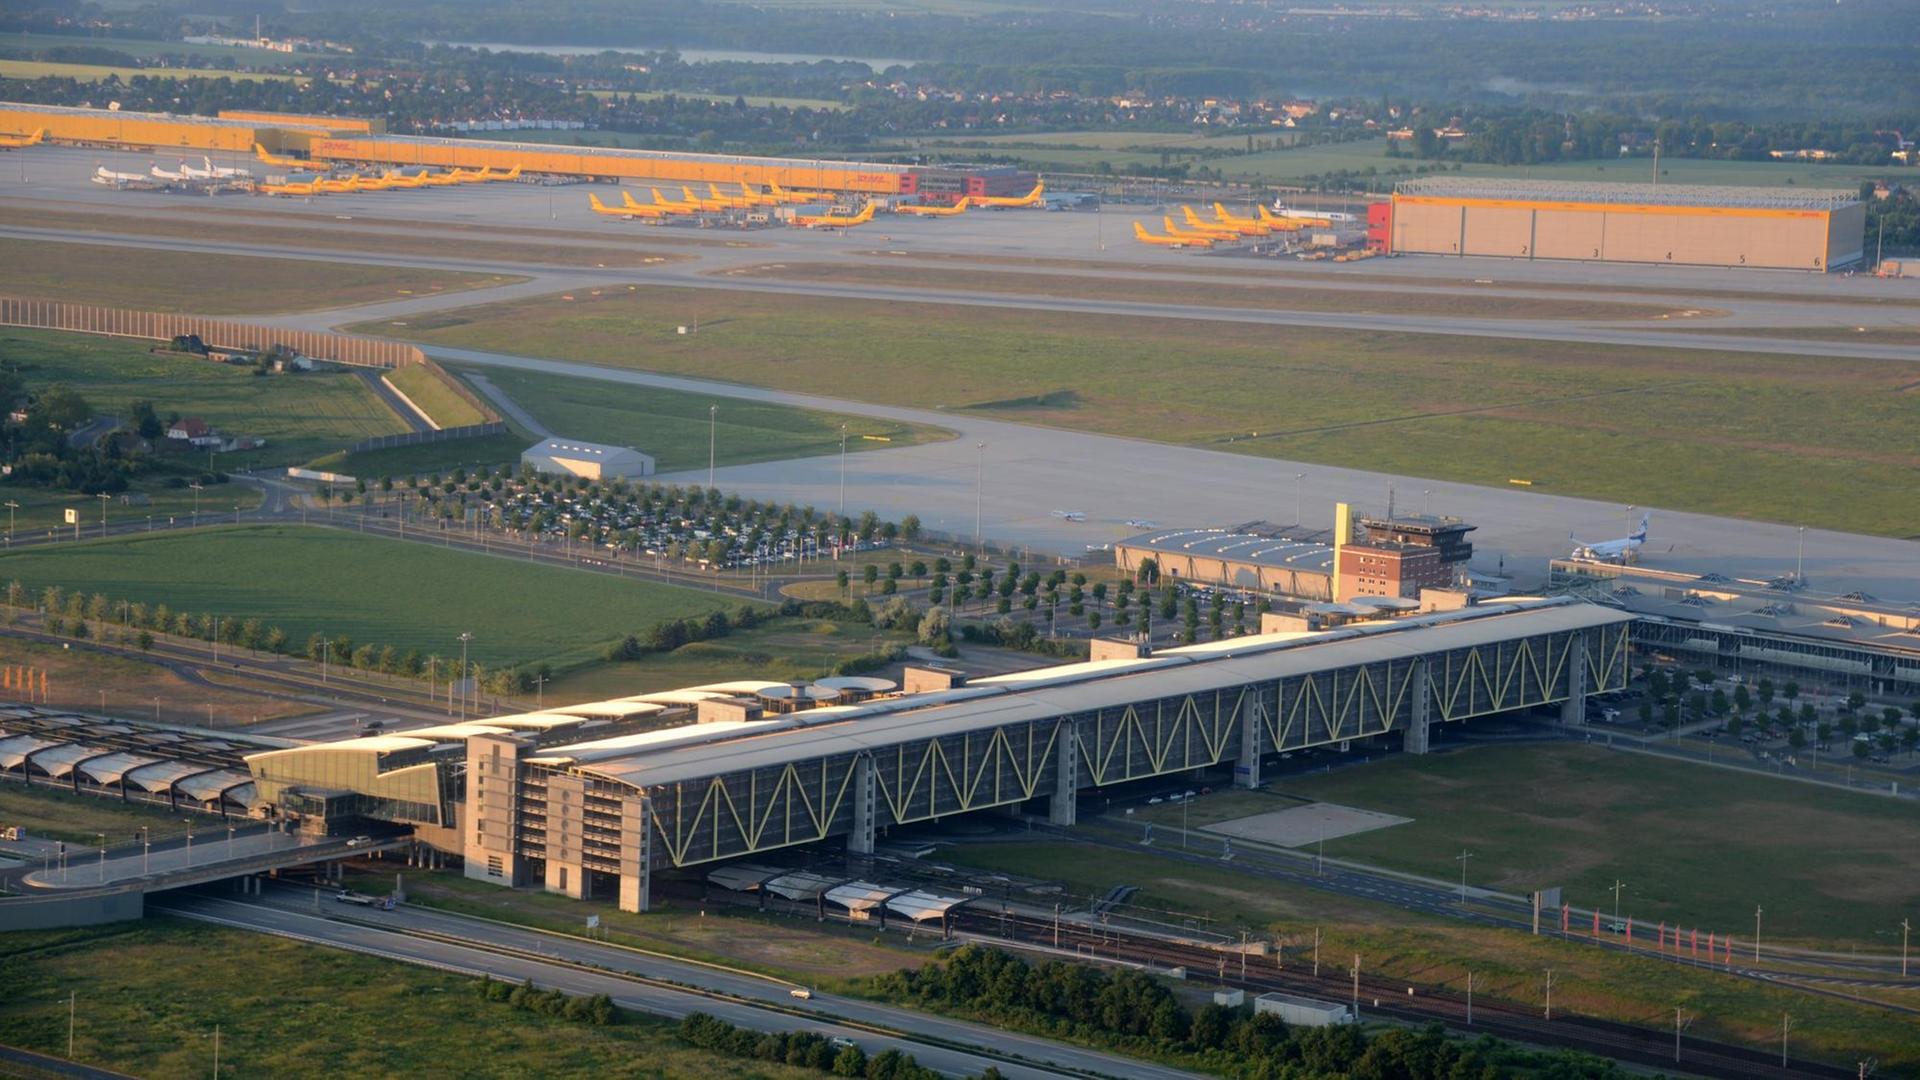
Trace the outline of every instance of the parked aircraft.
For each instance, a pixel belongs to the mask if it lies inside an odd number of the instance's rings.
[[[1265,229],[1256,226],[1259,232],[1201,218],[1191,206],[1182,206],[1182,210],[1187,228],[1199,232],[1234,239],[1247,235],[1264,235]]]
[[[183,182],[190,179],[197,179],[190,170],[190,167],[183,165],[179,171],[171,171],[163,170],[156,164],[150,167],[150,175],[154,178],[166,182]]]
[[[810,228],[846,229],[871,222],[878,204],[869,200],[859,214],[851,215],[837,215],[831,212],[821,215],[796,215],[792,220],[793,225]]]
[[[147,174],[114,172],[103,166],[99,166],[92,178],[93,182],[116,187],[131,185],[152,185],[153,177]]]
[[[44,128],[40,128],[25,136],[8,136],[0,137],[0,149],[18,149],[36,145],[42,142],[44,137]]]
[[[1037,181],[1035,186],[1028,194],[1018,197],[981,196],[975,200],[978,205],[993,208],[1015,208],[1035,206],[1043,203],[1045,188],[1044,181]]]
[[[770,197],[782,204],[801,205],[812,203],[819,201],[817,196],[786,191],[779,184],[769,181]]]
[[[958,216],[965,213],[972,203],[971,197],[964,197],[951,206],[944,206],[924,204],[905,204],[896,206],[895,212],[914,216],[933,217],[945,217]]]
[[[1636,530],[1625,537],[1601,542],[1584,542],[1577,540],[1571,532],[1568,539],[1573,545],[1572,556],[1579,558],[1602,559],[1624,559],[1644,545],[1648,534],[1650,514],[1645,514]]]
[[[1171,216],[1164,216],[1163,223],[1166,233],[1170,237],[1175,237],[1190,241],[1203,239],[1213,242],[1223,242],[1238,239],[1238,234],[1229,230],[1208,230],[1204,229],[1184,230],[1175,224]]]
[[[256,189],[267,195],[308,196],[326,193],[319,189],[317,179],[307,181],[292,181],[280,184],[263,184]]]
[[[673,213],[684,214],[691,214],[699,212],[702,208],[697,202],[677,202],[667,199],[658,188],[651,188],[654,204]]]
[[[1356,218],[1351,214],[1313,210],[1288,209],[1280,200],[1275,200],[1274,209],[1281,217],[1300,221],[1307,225],[1330,226],[1337,222],[1353,222]]]
[[[641,219],[658,220],[671,216],[672,212],[660,207],[637,203],[629,198],[626,205],[614,207],[605,205],[597,194],[590,194],[590,208],[597,214],[620,217],[628,220]]]
[[[198,179],[231,179],[250,178],[252,174],[248,169],[225,167],[214,164],[209,156],[203,155],[203,167],[198,168],[182,163],[182,170],[188,177]]]
[[[1134,221],[1134,234],[1137,240],[1150,245],[1180,248],[1191,248],[1206,249],[1212,246],[1213,240],[1202,238],[1188,238],[1169,235],[1165,236],[1150,233],[1142,223]]]
[[[291,168],[307,168],[310,163],[297,159],[275,156],[268,151],[260,144],[256,142],[254,146],[257,158],[264,163],[270,165]]]
[[[1230,213],[1222,203],[1215,202],[1214,207],[1217,223],[1238,229],[1248,234],[1264,236],[1271,233],[1272,227],[1253,217],[1239,217]]]

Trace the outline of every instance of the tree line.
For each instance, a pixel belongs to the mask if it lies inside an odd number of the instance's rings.
[[[1214,1004],[1192,1011],[1162,982],[1132,968],[1109,971],[1056,959],[1032,963],[999,950],[969,944],[918,969],[906,969],[877,978],[871,988],[876,994],[1018,1030],[1156,1056],[1180,1055],[1202,1068],[1229,1076],[1307,1080],[1446,1080],[1548,1075],[1567,1080],[1600,1080],[1624,1075],[1611,1063],[1582,1053],[1530,1051],[1487,1037],[1469,1041],[1452,1039],[1438,1023],[1418,1030],[1398,1028],[1369,1033],[1356,1024],[1293,1028],[1273,1014]]]

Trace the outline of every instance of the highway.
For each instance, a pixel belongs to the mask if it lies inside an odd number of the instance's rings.
[[[152,907],[168,913],[477,976],[483,973],[515,982],[530,978],[538,985],[582,994],[607,993],[620,1006],[676,1019],[698,1010],[738,1025],[764,1031],[812,1031],[855,1039],[869,1054],[896,1048],[949,1075],[975,1075],[992,1065],[1009,1077],[1036,1078],[1089,1075],[1165,1080],[1193,1075],[1179,1070],[888,1005],[817,993],[808,1001],[789,996],[793,984],[575,938],[403,905],[391,913],[355,909],[350,920],[313,913],[312,891],[273,886],[259,904],[184,894],[155,898]],[[991,1055],[967,1048],[993,1048]]]

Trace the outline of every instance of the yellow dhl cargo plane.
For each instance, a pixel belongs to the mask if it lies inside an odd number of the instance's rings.
[[[259,160],[265,164],[290,168],[307,168],[311,163],[297,159],[275,156],[257,141],[254,145],[254,149]]]
[[[710,183],[709,188],[714,200],[727,202],[729,208],[748,209],[776,204],[771,198],[755,194],[745,184],[741,184],[741,195],[731,195],[724,193],[717,184]]]
[[[637,219],[659,220],[671,216],[671,212],[661,207],[637,203],[628,196],[624,205],[616,207],[606,206],[596,194],[590,194],[590,207],[593,212],[604,215],[620,217],[630,220]]]
[[[40,144],[44,137],[44,128],[40,128],[25,136],[10,136],[0,137],[0,149],[10,150],[24,148]]]
[[[858,215],[837,215],[830,212],[822,215],[797,215],[792,218],[792,225],[808,228],[851,228],[871,222],[878,204],[870,200]]]
[[[280,196],[309,196],[319,194],[324,194],[317,186],[317,181],[307,181],[278,184],[262,184],[256,189],[265,194]]]
[[[1168,236],[1191,240],[1205,239],[1211,242],[1220,242],[1238,239],[1238,234],[1230,231],[1184,230],[1177,226],[1171,217],[1163,217],[1163,225]]]
[[[971,205],[971,197],[963,197],[951,207],[932,205],[900,205],[895,208],[896,213],[928,217],[945,217],[958,216],[965,213]]]
[[[787,191],[778,184],[770,181],[769,185],[770,197],[780,204],[801,205],[819,201],[817,196]]]
[[[1191,206],[1183,206],[1182,209],[1187,227],[1193,230],[1236,238],[1248,235],[1265,235],[1267,231],[1266,227],[1256,224],[1245,226],[1208,220],[1199,217]]]
[[[990,208],[1018,208],[1039,205],[1043,200],[1045,189],[1044,181],[1038,181],[1035,186],[1028,194],[1018,197],[1005,197],[983,196],[975,198],[975,204]]]
[[[622,190],[622,204],[627,210],[636,212],[638,216],[654,219],[667,217],[689,212],[678,208],[678,204],[642,203],[635,199],[630,191]]]
[[[740,185],[745,199],[750,205],[760,207],[769,207],[779,205],[784,201],[780,196],[756,191],[750,186],[743,182]]]
[[[1235,216],[1228,211],[1222,203],[1217,202],[1213,204],[1218,224],[1238,229],[1250,235],[1269,235],[1273,228],[1255,218]]]
[[[522,173],[522,165],[517,163],[504,173],[488,173],[488,167],[482,169],[482,173],[486,174],[484,178],[490,181],[517,181]]]
[[[1307,227],[1307,223],[1301,220],[1280,217],[1273,215],[1264,205],[1257,208],[1260,222],[1274,231],[1291,232],[1301,231]]]
[[[697,202],[675,202],[666,198],[658,188],[652,188],[651,192],[653,196],[654,204],[672,213],[681,214],[691,214],[699,212],[702,208]]]
[[[1212,246],[1213,241],[1205,238],[1187,238],[1169,235],[1163,236],[1150,233],[1142,223],[1136,220],[1134,224],[1134,234],[1137,241],[1150,245],[1179,248],[1189,248],[1206,249]]]

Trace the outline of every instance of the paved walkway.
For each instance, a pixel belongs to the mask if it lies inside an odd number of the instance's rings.
[[[504,414],[540,439],[553,438],[553,432],[528,413],[504,391],[482,374],[473,373],[465,376],[473,386]]]

